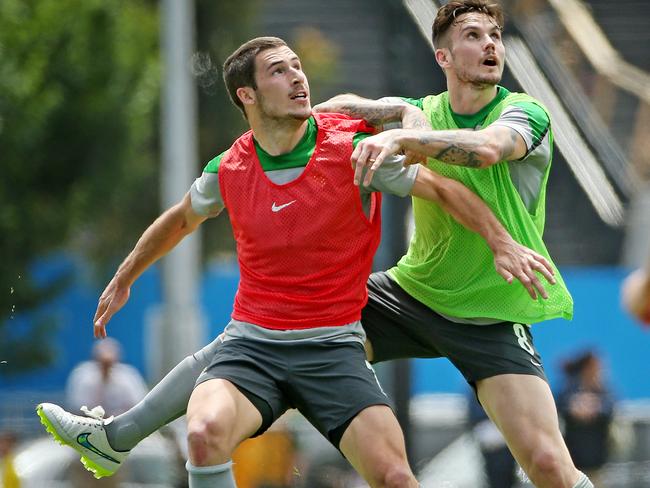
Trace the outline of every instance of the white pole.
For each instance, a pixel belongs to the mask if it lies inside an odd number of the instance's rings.
[[[194,4],[193,0],[162,0],[162,49],[164,74],[161,112],[162,147],[161,202],[165,209],[179,201],[188,190],[197,173],[197,96],[189,65],[195,42],[194,25],[195,19]],[[199,294],[200,242],[199,233],[194,233],[178,245],[162,262],[162,270],[164,305],[152,316],[157,318],[149,329],[154,335],[148,343],[152,346],[147,353],[153,356],[151,375],[158,380],[181,359],[197,350],[205,340],[203,322],[198,302]]]

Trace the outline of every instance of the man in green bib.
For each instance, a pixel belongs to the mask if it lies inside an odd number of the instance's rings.
[[[369,300],[362,317],[374,362],[401,357],[448,357],[475,389],[481,404],[505,437],[511,451],[532,482],[539,487],[585,488],[593,486],[587,477],[575,468],[560,432],[555,404],[530,332],[529,324],[559,317],[571,319],[574,306],[559,272],[546,300],[531,300],[521,283],[506,283],[495,272],[487,249],[478,238],[461,227],[437,205],[413,197],[415,229],[407,254],[389,272],[372,274],[368,282]],[[375,102],[345,94],[319,106],[315,110],[344,112],[378,125],[401,117],[400,105],[407,103],[423,110],[423,123],[406,128],[389,130],[363,140],[356,148],[351,159],[356,166],[355,181],[359,184],[364,170],[366,185],[386,157],[405,151],[426,156],[426,167],[464,183],[485,201],[516,240],[550,259],[542,238],[545,216],[545,191],[551,163],[553,138],[548,112],[538,101],[523,93],[512,93],[500,85],[506,53],[501,38],[503,14],[499,6],[483,0],[452,1],[438,11],[432,30],[436,61],[446,74],[448,91],[419,99],[385,99]]]

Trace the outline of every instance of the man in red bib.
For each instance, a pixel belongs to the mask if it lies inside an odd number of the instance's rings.
[[[120,433],[137,431],[136,438],[183,412],[186,387],[198,376],[187,407],[190,488],[234,487],[229,458],[239,442],[264,432],[287,408],[297,408],[339,450],[372,487],[414,487],[418,485],[407,463],[402,433],[387,399],[365,357],[361,310],[367,301],[366,283],[380,236],[380,190],[404,196],[409,194],[437,202],[461,223],[482,236],[494,254],[497,271],[506,278],[521,277],[524,262],[553,281],[546,259],[515,242],[479,198],[458,182],[438,176],[420,165],[404,167],[400,158],[382,165],[381,174],[375,174],[372,187],[355,187],[350,159],[356,143],[373,132],[364,122],[336,114],[312,114],[307,80],[297,55],[280,39],[267,37],[250,40],[229,57],[224,66],[224,78],[233,102],[242,110],[252,130],[240,137],[228,150],[210,161],[187,195],[149,227],[102,294],[95,317],[95,337],[106,337],[106,324],[128,299],[130,287],[142,272],[206,220],[227,207],[235,236],[241,277],[230,322],[219,340],[188,360],[201,368],[180,365],[154,389],[156,409],[136,408],[156,419],[149,425],[139,422],[136,429],[121,417],[108,421],[73,416],[52,404],[39,404],[39,416],[60,440],[80,451],[85,465],[101,477],[116,471],[132,446]],[[84,428],[84,445],[78,442],[77,428]],[[158,393],[172,391],[168,403]]]

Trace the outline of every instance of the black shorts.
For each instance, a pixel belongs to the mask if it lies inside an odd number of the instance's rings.
[[[373,369],[366,360],[364,347],[358,342],[308,342],[298,343],[267,342],[245,339],[233,339],[220,344],[211,363],[197,380],[197,385],[207,380],[217,378],[229,380],[249,399],[262,415],[262,426],[253,436],[260,435],[289,408],[296,408],[337,448],[348,425],[361,410],[373,405],[390,405],[389,401],[378,382]]]
[[[439,315],[404,291],[399,285],[384,272],[372,274],[368,281],[368,303],[362,313],[362,324],[373,349],[373,362],[402,358],[426,358],[447,357],[463,375],[472,386],[479,380],[502,374],[528,374],[537,376],[547,381],[540,356],[535,348],[529,325],[505,322],[488,325],[472,325],[453,322]]]

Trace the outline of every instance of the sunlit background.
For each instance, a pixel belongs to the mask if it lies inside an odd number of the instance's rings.
[[[16,434],[15,465],[23,487],[113,486],[186,487],[182,422],[137,447],[120,479],[100,483],[78,467],[74,451],[55,445],[40,426],[33,407],[44,400],[65,404],[65,382],[74,367],[92,357],[92,319],[100,292],[148,224],[165,208],[180,199],[204,165],[247,128],[243,117],[229,102],[221,78],[221,65],[228,54],[251,37],[273,35],[285,38],[300,56],[310,81],[313,104],[345,91],[373,98],[388,96],[420,97],[445,90],[444,76],[434,61],[428,33],[438,4],[429,0],[114,0],[0,0],[0,376],[0,432]],[[505,37],[508,62],[503,84],[514,91],[525,91],[541,100],[551,112],[557,146],[548,187],[545,240],[575,299],[575,320],[535,324],[533,332],[554,392],[563,387],[563,365],[589,351],[598,357],[616,402],[607,461],[600,473],[602,487],[640,488],[650,486],[650,332],[628,317],[620,306],[620,280],[646,259],[650,246],[650,2],[643,0],[508,0]],[[228,322],[239,274],[227,215],[221,215],[139,279],[126,306],[109,324],[109,334],[121,342],[123,361],[135,367],[152,387],[174,364],[216,336]],[[415,360],[376,367],[384,387],[393,396],[407,439],[410,458],[423,487],[487,488],[480,434],[470,413],[474,400],[463,378],[446,360]],[[239,487],[365,487],[343,458],[296,413],[290,412],[265,437],[244,444],[235,456]],[[387,197],[383,243],[376,258],[376,270],[391,266],[403,252],[408,232],[409,201]],[[521,476],[515,486],[530,486]]]

